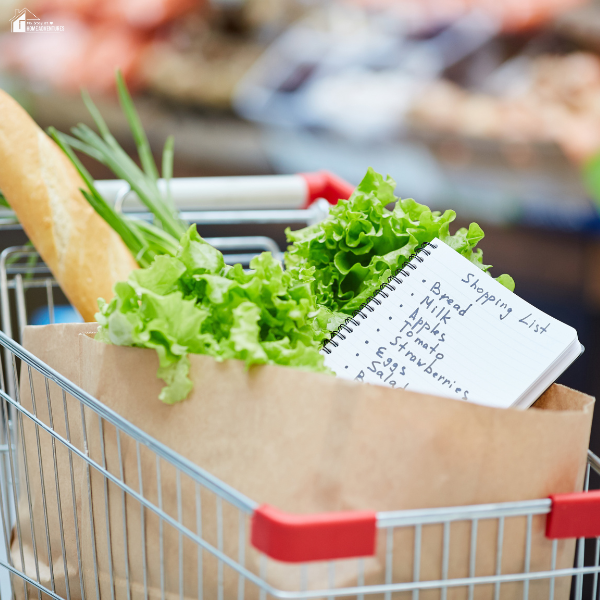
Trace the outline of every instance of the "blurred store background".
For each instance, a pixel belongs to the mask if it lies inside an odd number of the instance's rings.
[[[129,150],[134,151],[114,90],[114,69],[120,67],[133,94],[157,158],[169,133],[175,135],[175,176],[235,175],[289,173],[327,169],[356,184],[369,166],[395,177],[398,195],[412,197],[437,209],[454,208],[461,224],[475,219],[485,230],[484,257],[497,274],[509,272],[516,281],[518,294],[577,329],[587,351],[560,381],[600,398],[600,159],[595,157],[600,150],[600,1],[551,0],[169,0],[27,0],[27,8],[13,0],[0,0],[0,87],[14,95],[44,128],[52,125],[63,132],[79,122],[92,123],[78,93],[82,86],[89,90],[118,140]],[[36,17],[65,29],[57,32],[14,33],[19,20]],[[1,232],[0,247],[22,242],[19,231]],[[111,173],[92,161],[84,161],[96,178],[109,178]],[[591,448],[600,453],[600,421],[597,417]],[[284,246],[283,226],[272,234]]]

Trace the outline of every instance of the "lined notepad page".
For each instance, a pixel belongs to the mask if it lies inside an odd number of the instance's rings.
[[[428,255],[421,253],[422,262],[413,259],[414,270],[405,267],[408,276],[398,275],[402,283],[390,282],[396,290],[384,289],[386,296],[378,295],[379,305],[371,300],[372,313],[365,307],[354,319],[358,325],[347,323],[352,332],[341,331],[345,339],[334,337],[337,347],[331,343],[326,346],[325,363],[340,377],[476,402],[499,407],[508,407],[524,401],[527,395],[538,391],[538,395],[581,353],[576,331],[532,306],[498,283],[437,238],[427,249]]]

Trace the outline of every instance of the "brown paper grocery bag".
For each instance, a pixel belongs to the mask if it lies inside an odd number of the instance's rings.
[[[157,361],[154,351],[110,346],[96,342],[75,326],[61,331],[72,336],[71,352],[79,337],[80,383],[83,388],[144,431],[259,503],[267,503],[291,512],[366,509],[384,511],[535,499],[582,488],[593,406],[591,397],[555,385],[528,411],[494,409],[415,393],[361,384],[287,368],[268,366],[247,370],[238,360],[219,363],[206,356],[191,356],[194,394],[184,403],[169,407],[156,400],[162,384],[156,377]],[[205,598],[238,598],[240,580],[230,568],[220,571],[217,562],[205,551],[200,570],[195,546],[134,500],[97,472],[80,469],[77,498],[83,577],[87,596],[107,598],[145,597],[198,597],[199,574]],[[195,485],[162,462],[159,494],[156,457],[87,411],[86,416],[88,453],[133,490],[139,490],[141,473],[144,497],[194,532],[200,524],[203,538],[232,558],[240,554],[238,512],[225,505],[221,508],[222,537],[216,532],[217,507],[214,495],[200,493],[204,512],[198,522]],[[502,574],[524,571],[526,519],[505,521]],[[443,531],[440,526],[423,526],[420,580],[437,579],[442,576]],[[452,524],[449,540],[448,577],[469,576],[470,523]],[[475,571],[476,576],[495,574],[497,520],[481,521],[478,526]],[[393,582],[412,580],[414,529],[397,528],[393,533]],[[544,536],[545,517],[533,518],[530,570],[550,569],[552,544]],[[279,589],[298,589],[298,578],[292,567],[269,561],[268,582]],[[384,582],[384,550],[390,540],[380,534],[377,556],[364,562],[367,583]],[[25,338],[27,346],[37,355],[52,342],[53,327],[29,328]],[[356,585],[355,561],[341,561],[333,576],[336,585]],[[558,542],[557,568],[572,566],[574,542]],[[331,571],[316,565],[309,585],[317,589],[332,579]],[[549,581],[530,582],[529,598],[548,598]],[[523,597],[523,583],[502,584],[501,598]],[[261,571],[257,553],[250,550],[244,556],[246,567],[255,574]],[[555,598],[568,598],[569,579],[556,580]],[[494,585],[476,587],[475,598],[493,598]],[[467,587],[449,589],[447,598],[468,598]],[[241,582],[246,598],[259,598],[255,586]],[[422,591],[420,598],[440,598],[440,590]],[[58,371],[61,355],[51,354]]]

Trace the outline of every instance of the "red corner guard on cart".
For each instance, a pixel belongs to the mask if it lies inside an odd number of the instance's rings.
[[[343,199],[348,199],[354,191],[354,186],[330,172],[326,171],[298,174],[305,180],[308,188],[305,207],[307,207],[319,198],[324,198],[331,204],[337,204],[338,200]]]
[[[546,526],[546,536],[550,538],[575,538],[584,537],[588,538],[600,536],[600,491],[590,491],[592,492],[560,494],[551,496],[552,506],[551,511],[548,515]]]
[[[300,515],[286,513],[268,505],[262,505],[253,513],[252,524],[251,541],[254,547],[274,559],[286,562],[299,562],[357,557],[374,555],[376,536],[376,513],[369,511],[355,511]]]

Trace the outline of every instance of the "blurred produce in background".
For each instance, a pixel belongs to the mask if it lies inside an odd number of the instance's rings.
[[[555,142],[574,162],[581,162],[593,155],[600,147],[600,58],[591,53],[573,52],[563,56],[544,54],[533,57],[520,56],[505,63],[480,87],[489,93],[467,90],[445,79],[436,80],[424,90],[423,97],[414,103],[409,114],[412,123],[418,126],[472,137],[529,142]]]
[[[294,14],[294,5],[282,0],[252,0],[248,2],[200,2],[196,0],[110,0],[99,2],[88,0],[32,0],[27,7],[40,18],[64,25],[65,29],[59,36],[54,33],[38,33],[34,36],[4,36],[2,43],[2,67],[22,73],[30,81],[43,82],[65,91],[76,91],[83,85],[91,91],[108,92],[114,88],[114,68],[119,65],[130,86],[152,90],[177,99],[221,106],[227,104],[237,80],[259,55],[264,46],[253,34],[259,29],[285,25]],[[3,5],[3,14],[9,14],[13,4],[10,0]]]

